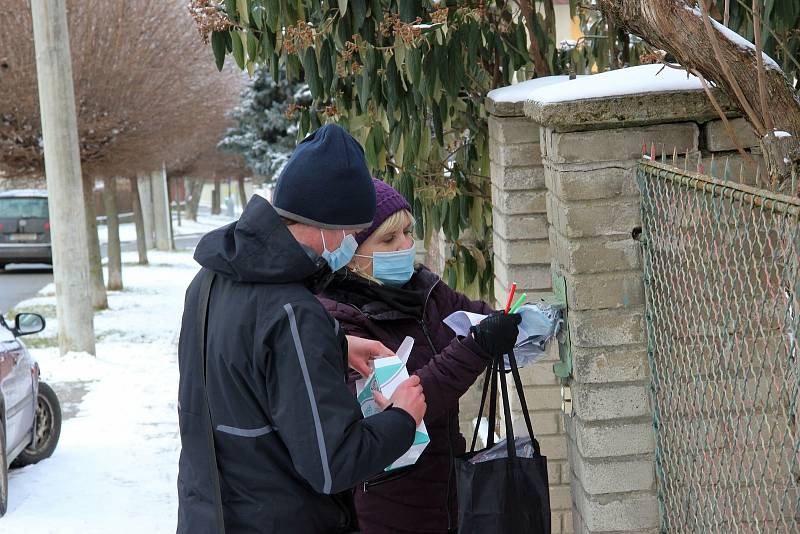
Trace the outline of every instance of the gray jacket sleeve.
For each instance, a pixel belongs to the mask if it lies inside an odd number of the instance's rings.
[[[316,299],[285,304],[282,317],[276,319],[268,344],[272,352],[267,368],[266,383],[272,421],[289,452],[296,470],[316,491],[327,494],[340,492],[351,488],[379,473],[407,450],[413,444],[415,425],[413,418],[401,410],[391,409],[365,419],[358,403],[347,386],[345,379],[347,366],[337,325]]]

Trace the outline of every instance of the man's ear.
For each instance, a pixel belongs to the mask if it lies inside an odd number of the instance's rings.
[[[320,235],[320,229],[312,226],[301,223],[296,223],[286,227],[298,243],[312,251],[317,255],[322,255],[322,243]]]

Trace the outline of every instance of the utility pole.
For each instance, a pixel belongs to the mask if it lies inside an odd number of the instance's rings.
[[[91,300],[86,219],[83,203],[83,191],[74,93],[65,0],[31,0],[31,4],[38,84],[51,229],[54,279],[56,287],[59,347],[62,355],[70,351],[95,353],[95,343]]]

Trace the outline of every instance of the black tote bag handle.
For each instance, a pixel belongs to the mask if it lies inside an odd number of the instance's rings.
[[[493,374],[493,364],[489,364],[484,375],[484,384],[482,390],[482,394],[479,406],[479,410],[478,417],[470,448],[470,452],[474,452],[479,432],[480,424],[483,414],[483,410],[489,387],[491,375]]]
[[[506,438],[509,458],[516,457],[516,445],[510,406],[506,374],[502,358],[495,358],[487,368],[484,378],[484,383],[477,421],[471,445],[470,452],[475,452],[480,426],[488,392],[490,394],[489,403],[489,425],[487,436],[486,448],[491,448],[494,444],[494,430],[497,414],[497,403],[498,377],[500,382],[506,430]],[[512,375],[528,433],[536,456],[540,456],[540,447],[533,430],[516,359],[513,350],[509,352],[508,357]]]
[[[500,379],[503,402],[503,407],[506,430],[506,442],[508,458],[516,458],[516,442],[514,434],[512,417],[510,408],[507,382],[505,372],[501,371],[498,373]]]
[[[513,350],[508,353],[508,357],[512,375],[518,395],[518,397],[528,432],[536,455],[540,457],[540,450],[538,441],[535,438],[530,417],[519,370]]]

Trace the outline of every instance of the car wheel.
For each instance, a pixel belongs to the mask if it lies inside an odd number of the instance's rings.
[[[62,419],[62,415],[58,398],[52,388],[44,382],[39,382],[35,425],[36,439],[36,445],[31,445],[22,451],[12,464],[16,468],[36,463],[51,456],[56,448],[60,435]]]
[[[8,471],[5,433],[4,424],[0,420],[0,518],[6,513],[8,500]]]

